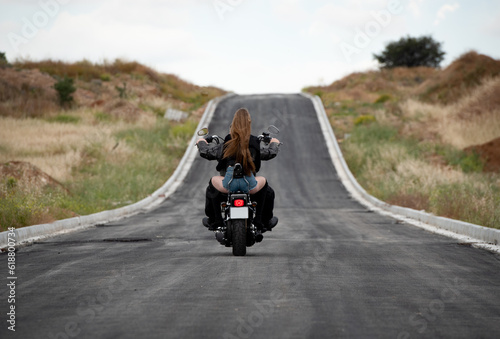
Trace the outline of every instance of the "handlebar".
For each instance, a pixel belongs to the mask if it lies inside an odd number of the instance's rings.
[[[207,143],[211,143],[214,141],[218,144],[219,144],[224,141],[224,139],[217,135],[207,135],[203,137],[207,142]],[[271,143],[272,137],[271,137],[269,132],[263,132],[262,134],[258,136],[259,143],[262,142],[263,142],[267,145]]]
[[[261,136],[260,134],[258,137],[260,143],[261,142],[263,141],[266,145],[270,143],[272,138],[270,137],[270,133],[266,132],[263,132]]]
[[[217,135],[211,135],[213,136],[208,135],[203,138],[208,142],[206,143],[212,143],[210,142],[214,141],[218,144],[220,144],[222,139],[223,142],[223,139]]]

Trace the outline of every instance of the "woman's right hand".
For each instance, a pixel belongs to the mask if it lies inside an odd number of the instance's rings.
[[[197,144],[201,141],[206,142],[204,143],[209,143],[203,138],[201,138],[197,140],[196,144]]]

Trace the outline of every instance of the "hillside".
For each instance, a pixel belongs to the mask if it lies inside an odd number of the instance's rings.
[[[327,86],[309,87],[303,90],[321,96],[329,114],[337,117],[334,127],[342,134],[349,132],[347,126],[353,126],[356,117],[365,114],[372,114],[374,110],[383,110],[397,116],[405,112],[409,114],[426,114],[433,110],[433,119],[418,124],[410,121],[401,129],[403,134],[413,128],[418,128],[418,139],[434,139],[438,138],[444,142],[463,149],[482,145],[500,137],[500,61],[473,51],[461,56],[443,70],[425,67],[385,69],[351,74]],[[489,156],[483,160],[497,162],[496,156],[488,152]]]
[[[74,95],[76,107],[101,107],[105,112],[113,113],[113,109],[121,99],[125,99],[136,108],[139,115],[141,111],[154,111],[168,106],[190,111],[197,109],[212,98],[224,94],[223,90],[213,87],[201,87],[187,82],[174,75],[160,73],[139,63],[116,60],[112,63],[94,64],[87,61],[72,63],[66,63],[59,61],[46,60],[38,62],[16,62],[9,67],[0,67],[0,116],[27,117],[38,117],[46,115],[58,110],[57,94],[53,86],[60,79],[67,77],[73,78],[77,89]],[[162,100],[162,107],[151,106],[148,102]],[[119,91],[123,88],[123,94]]]
[[[500,74],[500,60],[496,60],[488,56],[472,51],[461,56],[446,68],[435,73],[434,76],[428,79],[417,88],[417,92],[421,100],[432,103],[449,104],[454,103],[478,86],[486,79],[496,77]]]
[[[473,51],[460,56],[444,69],[435,69],[422,67],[385,69],[351,74],[327,86],[309,87],[303,90],[321,96],[326,110],[350,168],[360,182],[370,193],[387,202],[492,227],[500,227],[500,61]]]
[[[0,229],[12,226],[19,227],[119,207],[144,198],[166,181],[177,165],[209,100],[227,92],[214,87],[202,87],[187,82],[174,75],[160,73],[136,62],[115,61],[111,63],[94,64],[87,61],[72,63],[48,60],[37,62],[18,62],[1,65],[0,71]],[[72,95],[73,101],[61,106],[55,84],[66,78],[72,78],[76,89]],[[170,108],[174,114],[165,114]]]

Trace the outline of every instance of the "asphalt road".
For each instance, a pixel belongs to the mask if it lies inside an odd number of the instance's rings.
[[[215,174],[215,163],[197,157],[182,187],[154,211],[90,229],[48,239],[17,251],[16,314],[16,333],[7,330],[7,255],[1,257],[0,338],[337,338],[415,338],[422,337],[483,338],[500,336],[500,257],[368,211],[350,198],[336,176],[311,101],[299,95],[232,96],[218,106],[210,127],[211,133],[226,135],[233,113],[240,107],[248,108],[253,118],[254,134],[259,134],[267,124],[274,124],[282,130],[279,137],[284,144],[277,158],[263,164],[261,172],[276,190],[276,214],[281,220],[273,232],[266,233],[263,242],[248,249],[246,257],[233,257],[230,249],[217,244],[213,234],[200,225],[204,207],[204,191],[209,178]]]

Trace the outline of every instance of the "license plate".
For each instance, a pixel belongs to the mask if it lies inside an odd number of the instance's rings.
[[[231,207],[230,210],[230,219],[247,219],[248,217],[248,207]]]

